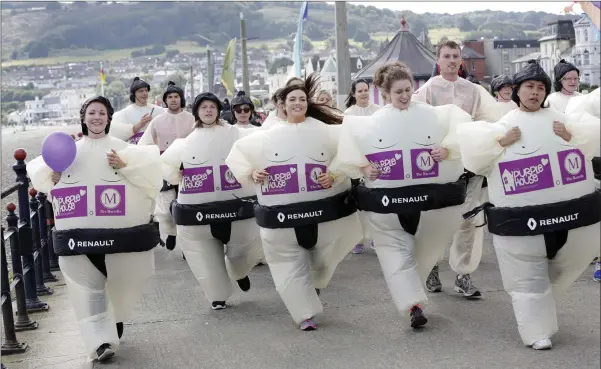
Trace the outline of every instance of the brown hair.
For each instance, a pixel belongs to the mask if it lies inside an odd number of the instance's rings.
[[[274,94],[272,95],[271,99],[270,99],[273,104],[277,106],[277,104],[279,100],[278,96],[281,94],[282,90],[282,88],[276,90]]]
[[[294,84],[283,88],[278,95],[278,100],[285,102],[288,95],[292,92],[297,90],[301,90],[306,94],[307,100],[307,108],[306,117],[311,117],[320,121],[326,124],[341,124],[343,116],[337,113],[337,109],[328,106],[324,104],[318,104],[315,100],[319,84],[319,75],[315,73],[311,73],[306,79],[302,85],[296,85]]]
[[[414,79],[413,75],[411,71],[407,65],[401,62],[396,62],[381,66],[375,73],[374,78],[378,78],[379,82],[379,86],[385,93],[389,94],[392,86],[396,81],[403,80],[409,80],[412,86],[414,85]]]
[[[451,40],[447,40],[440,42],[437,47],[437,52],[436,54],[438,59],[440,56],[440,52],[443,47],[448,47],[448,48],[461,50],[461,49],[460,45],[456,42]]]
[[[391,61],[386,63],[377,69],[374,75],[373,79],[373,83],[378,89],[382,90],[383,88],[384,80],[385,76],[391,68],[393,66],[395,66],[403,68],[407,68],[408,67],[404,64],[398,61]]]

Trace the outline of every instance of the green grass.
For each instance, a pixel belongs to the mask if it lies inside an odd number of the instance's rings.
[[[438,29],[429,29],[429,36],[432,44],[436,45],[440,40],[444,36],[451,40],[458,41],[463,41],[467,32],[462,32],[457,28],[442,28]]]
[[[138,47],[134,48],[113,50],[107,50],[101,51],[89,49],[64,50],[56,51],[56,55],[52,55],[45,58],[28,59],[8,61],[2,63],[3,68],[14,66],[32,66],[60,64],[72,62],[103,61],[114,61],[131,56],[131,52],[144,49],[144,47]],[[463,40],[466,33],[461,31],[457,28],[447,28],[445,29],[431,29],[429,33],[432,43],[435,44],[445,35],[450,39],[459,41]],[[202,53],[206,52],[206,48],[191,41],[181,41],[166,46],[166,50],[178,50],[182,53]],[[248,41],[248,47],[260,47],[265,44],[270,49],[275,49],[277,45],[286,43],[286,39],[280,38],[269,40],[257,39]],[[379,32],[371,35],[372,39],[376,41],[382,41],[387,38],[390,40],[394,37],[395,33]],[[326,50],[326,41],[313,41],[314,51]],[[361,44],[352,39],[349,40],[350,45],[361,48]],[[269,16],[272,14],[265,14]]]

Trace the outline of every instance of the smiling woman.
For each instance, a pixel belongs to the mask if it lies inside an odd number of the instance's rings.
[[[409,313],[412,328],[423,326],[427,321],[420,304],[428,301],[422,286],[429,270],[443,253],[448,241],[459,227],[462,204],[465,198],[465,182],[460,178],[463,170],[454,133],[456,126],[471,121],[471,116],[454,105],[434,107],[418,102],[412,102],[414,77],[410,71],[402,62],[383,66],[377,72],[383,89],[392,102],[369,117],[345,116],[334,167],[351,176],[364,175],[365,183],[356,187],[354,196],[360,209],[366,214],[367,224],[373,234],[375,249],[393,300],[399,312],[405,316]]]
[[[158,148],[153,146],[134,146],[109,135],[113,112],[110,102],[105,97],[93,97],[83,104],[80,114],[84,138],[76,142],[77,152],[74,162],[62,173],[53,173],[41,157],[32,160],[26,167],[33,185],[38,191],[49,193],[55,216],[55,229],[53,233],[54,249],[59,258],[59,264],[68,286],[69,296],[79,321],[86,349],[91,359],[106,360],[113,356],[119,345],[119,339],[123,332],[123,322],[128,319],[146,282],[154,274],[154,255],[152,250],[159,242],[157,230],[149,223],[152,203],[162,184],[162,179],[155,169],[159,156]]]
[[[270,267],[276,288],[292,317],[301,330],[313,330],[317,328],[314,317],[324,310],[318,296],[321,289],[327,286],[338,264],[360,238],[359,226],[354,207],[348,197],[351,184],[347,176],[328,170],[336,153],[341,117],[336,110],[315,100],[317,76],[312,74],[302,83],[291,84],[279,92],[277,100],[283,103],[286,120],[241,139],[234,144],[226,162],[243,186],[256,191],[258,203],[255,207],[256,221],[261,228],[261,234],[266,260]]]

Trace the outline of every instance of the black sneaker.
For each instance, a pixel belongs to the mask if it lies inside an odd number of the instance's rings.
[[[169,235],[168,237],[167,235],[166,244],[165,242],[166,247],[168,250],[172,250],[175,248],[176,242],[176,236]]]
[[[438,265],[435,265],[431,272],[430,273],[426,281],[426,287],[429,292],[441,292],[442,290],[442,286],[441,282],[439,278],[439,270]]]
[[[320,291],[321,293],[320,289],[316,288],[315,290],[318,296],[320,296]]]
[[[412,307],[410,311],[411,325],[412,328],[417,328],[422,326],[426,324],[427,323],[427,319],[424,314],[422,310],[419,306],[416,305]]]
[[[216,301],[212,302],[212,309],[215,310],[219,310],[224,309],[227,307],[225,301]]]
[[[116,323],[116,324],[118,336],[119,340],[122,337],[124,328],[123,322],[120,322]]]
[[[245,292],[249,290],[251,286],[250,278],[247,276],[242,279],[238,280],[237,279],[238,286],[239,286],[241,290]]]
[[[115,354],[110,345],[106,343],[103,343],[96,351],[98,359],[100,362],[108,360],[114,356]]]

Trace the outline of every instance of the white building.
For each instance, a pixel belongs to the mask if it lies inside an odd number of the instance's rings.
[[[25,113],[24,122],[29,124],[34,123],[39,123],[43,119],[48,118],[49,112],[44,106],[44,101],[37,96],[36,95],[35,100],[25,101]]]
[[[594,26],[585,16],[573,23],[575,35],[575,43],[569,56],[569,61],[575,65],[580,71],[580,79],[582,83],[586,83],[590,85],[601,85],[601,46],[597,37]]]
[[[60,103],[62,110],[62,116],[67,118],[71,118],[75,117],[79,118],[80,109],[84,102],[89,98],[95,95],[94,89],[80,89],[76,90],[66,90],[58,92],[60,96]]]
[[[571,20],[558,20],[549,24],[545,31],[545,35],[539,40],[541,56],[540,62],[541,66],[553,81],[554,79],[554,67],[564,56],[568,55],[568,51],[575,43],[574,27]]]

